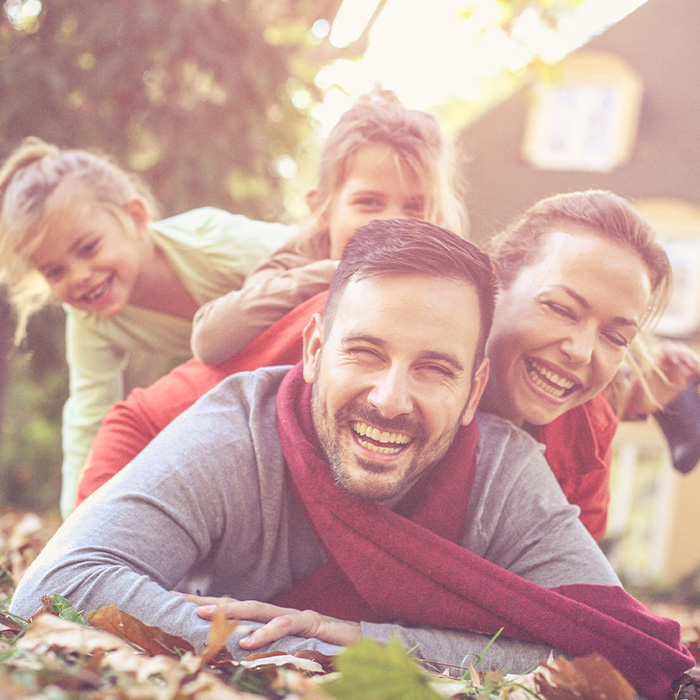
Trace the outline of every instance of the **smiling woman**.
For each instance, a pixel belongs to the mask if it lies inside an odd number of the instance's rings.
[[[499,284],[496,312],[487,350],[492,370],[480,407],[507,418],[525,429],[546,446],[546,457],[569,501],[581,507],[581,519],[596,539],[604,535],[609,491],[610,445],[618,422],[603,392],[618,370],[639,330],[650,328],[668,303],[672,278],[669,260],[652,226],[624,199],[609,192],[595,190],[550,196],[534,205],[513,225],[494,239],[492,256]]]
[[[650,295],[650,274],[641,256],[629,247],[608,239],[588,229],[580,229],[564,224],[546,235],[537,261],[523,268],[511,284],[500,290],[495,324],[487,346],[493,369],[493,378],[489,392],[489,408],[522,427],[525,423],[541,426],[550,422],[566,411],[585,402],[600,392],[613,378],[637,332],[648,307]]]

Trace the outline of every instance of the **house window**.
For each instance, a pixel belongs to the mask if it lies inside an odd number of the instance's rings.
[[[542,169],[605,172],[611,171],[630,157],[636,138],[641,98],[641,80],[621,60],[611,55],[591,51],[574,54],[560,65],[557,79],[551,82],[542,82],[536,87],[528,119],[523,147],[524,156],[536,167]]]
[[[636,208],[650,220],[657,230],[666,249],[673,269],[673,290],[669,304],[655,330],[656,334],[664,337],[682,339],[691,339],[700,332],[700,207],[687,201],[664,198],[642,200],[635,203]]]

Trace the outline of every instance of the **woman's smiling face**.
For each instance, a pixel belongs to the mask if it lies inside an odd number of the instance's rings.
[[[584,228],[558,228],[542,238],[540,255],[535,262],[522,269],[509,287],[499,291],[494,322],[486,350],[492,364],[490,378],[482,404],[486,409],[502,416],[521,426],[525,424],[543,425],[598,394],[612,379],[624,357],[628,346],[635,336],[649,303],[651,285],[648,270],[641,256],[634,250]]]

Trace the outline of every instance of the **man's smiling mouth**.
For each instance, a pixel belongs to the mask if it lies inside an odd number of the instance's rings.
[[[411,442],[412,438],[408,435],[397,432],[382,431],[364,422],[356,421],[352,421],[351,427],[359,444],[366,448],[382,454],[395,454],[401,451]]]
[[[562,398],[572,393],[579,385],[568,379],[547,368],[536,360],[532,358],[526,358],[526,366],[528,375],[533,382],[544,391],[557,398]]]

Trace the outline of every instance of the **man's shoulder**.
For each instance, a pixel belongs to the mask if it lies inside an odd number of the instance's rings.
[[[544,472],[550,472],[544,456],[544,446],[526,432],[509,421],[493,414],[477,412],[476,418],[479,429],[479,443],[477,455],[477,467],[481,470],[486,470],[492,477],[497,473],[501,474],[505,469],[509,474],[510,478],[518,478],[517,475],[527,471]]]
[[[476,415],[476,419],[479,430],[479,443],[488,442],[499,439],[505,443],[510,443],[523,449],[533,449],[531,450],[542,452],[544,448],[542,444],[536,441],[531,435],[508,420],[492,413],[477,411]]]
[[[209,408],[214,404],[221,406],[232,405],[238,405],[253,406],[276,401],[276,396],[280,385],[283,379],[292,367],[291,365],[280,365],[276,366],[263,367],[247,371],[236,372],[226,377],[201,397],[191,408],[199,410]]]

